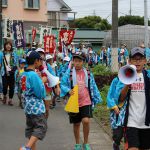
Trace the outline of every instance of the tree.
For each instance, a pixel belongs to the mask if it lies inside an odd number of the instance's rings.
[[[97,16],[87,16],[83,18],[79,18],[73,21],[71,21],[69,22],[69,26],[72,28],[80,28],[84,29],[86,28],[93,29],[106,30],[111,29],[111,26],[106,19],[102,19],[101,17]]]
[[[119,25],[120,26],[128,24],[139,25],[144,25],[144,17],[138,16],[131,16],[128,15],[124,16],[120,16],[119,19],[118,23]],[[150,20],[148,24],[150,25]]]

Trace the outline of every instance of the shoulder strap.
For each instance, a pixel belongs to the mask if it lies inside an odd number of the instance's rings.
[[[5,53],[3,51],[4,61],[4,66],[6,64],[8,67],[8,63],[6,59]]]
[[[87,69],[88,77],[88,88],[91,101],[92,101],[91,91],[90,86],[90,71],[91,70]]]
[[[71,85],[71,89],[73,89],[73,83],[72,74],[73,70],[71,68],[70,73],[70,77]]]

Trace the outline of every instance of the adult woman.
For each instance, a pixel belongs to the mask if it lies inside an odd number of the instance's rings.
[[[4,45],[4,50],[0,56],[1,70],[2,77],[3,91],[3,104],[6,104],[7,100],[7,92],[9,87],[9,98],[8,105],[12,106],[13,105],[12,101],[14,93],[15,78],[14,75],[15,71],[17,68],[17,57],[15,53],[13,52],[12,43],[11,41],[7,41]]]

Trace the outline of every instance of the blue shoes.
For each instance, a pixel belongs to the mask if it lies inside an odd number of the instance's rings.
[[[80,144],[75,144],[74,149],[75,150],[82,150],[82,145]]]
[[[31,150],[33,149],[23,146],[19,149],[22,150]]]
[[[91,150],[90,145],[88,144],[84,144],[83,146],[83,150]]]
[[[74,148],[74,150],[82,150],[82,145],[80,144],[76,144]],[[83,146],[83,150],[91,150],[90,145],[88,144],[84,144]]]

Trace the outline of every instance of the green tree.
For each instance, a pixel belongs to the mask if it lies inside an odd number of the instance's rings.
[[[138,16],[131,16],[127,15],[125,16],[121,16],[119,17],[119,21],[118,22],[119,26],[130,24],[137,25],[144,25],[144,17]],[[150,26],[150,21],[148,23]]]
[[[106,19],[103,19],[99,16],[87,16],[83,18],[79,18],[73,21],[71,21],[69,22],[69,26],[72,28],[81,28],[83,29],[88,28],[93,29],[106,30],[111,29],[111,26]]]

